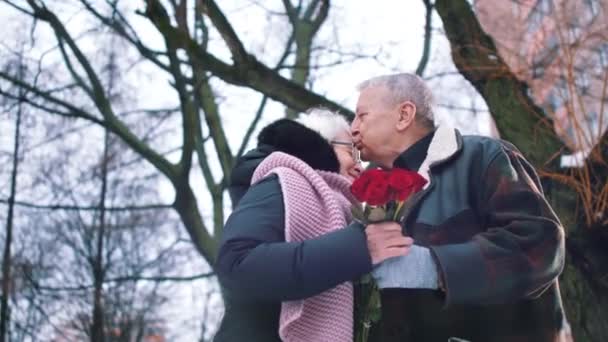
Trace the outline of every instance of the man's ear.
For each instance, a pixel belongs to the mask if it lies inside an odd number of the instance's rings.
[[[416,117],[416,107],[414,103],[410,101],[406,101],[399,104],[398,110],[399,114],[399,118],[397,122],[397,130],[402,131],[406,129],[411,126],[414,121]]]

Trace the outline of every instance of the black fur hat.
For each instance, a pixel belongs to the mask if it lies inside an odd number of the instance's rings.
[[[271,145],[276,151],[280,151],[300,159],[305,162],[314,169],[316,169],[333,172],[339,172],[340,168],[339,162],[333,148],[329,142],[318,133],[297,122],[287,119],[280,119],[263,128],[258,136],[258,145]]]

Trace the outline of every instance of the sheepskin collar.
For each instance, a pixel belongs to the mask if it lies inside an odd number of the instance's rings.
[[[423,138],[413,146],[414,150],[409,149],[402,153],[397,159],[396,166],[418,166],[418,173],[428,181],[430,181],[430,169],[435,166],[447,161],[457,154],[462,148],[462,137],[458,131],[452,127],[445,125],[441,125],[432,134],[432,139],[430,135]],[[429,147],[424,152],[415,150],[421,147],[425,147],[425,145]],[[421,153],[427,155],[424,157],[419,156]],[[428,187],[430,182],[425,185]]]

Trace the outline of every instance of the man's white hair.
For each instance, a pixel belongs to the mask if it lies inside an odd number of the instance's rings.
[[[388,90],[389,94],[385,100],[389,105],[394,106],[405,101],[411,101],[416,107],[416,111],[420,122],[431,127],[434,127],[433,99],[432,92],[423,79],[414,74],[408,73],[401,73],[399,74],[385,75],[372,78],[361,83],[357,88],[360,91],[370,88],[380,86]]]
[[[295,121],[318,133],[329,142],[335,139],[340,133],[345,131],[346,133],[350,134],[350,126],[344,117],[339,114],[323,108],[314,108],[307,111],[307,114],[300,115]]]

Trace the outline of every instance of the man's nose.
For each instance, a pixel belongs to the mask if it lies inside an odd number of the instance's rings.
[[[353,138],[358,136],[360,133],[359,129],[359,125],[354,122],[353,123],[351,126],[351,134]]]

